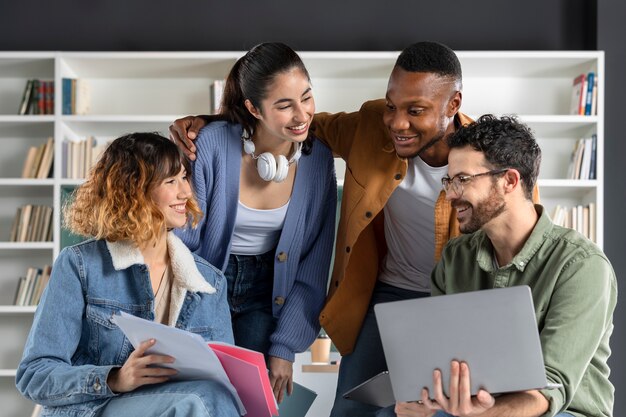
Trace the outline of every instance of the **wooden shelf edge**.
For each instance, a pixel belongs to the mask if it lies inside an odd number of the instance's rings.
[[[302,372],[323,373],[337,373],[339,368],[339,364],[306,364],[302,366]]]

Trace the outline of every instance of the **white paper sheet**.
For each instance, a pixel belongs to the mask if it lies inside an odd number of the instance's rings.
[[[229,389],[237,400],[241,413],[246,414],[245,408],[234,387],[230,382],[221,364],[216,355],[203,339],[198,335],[186,331],[147,320],[122,312],[121,315],[115,315],[112,320],[124,333],[135,349],[143,342],[150,339],[156,339],[155,345],[146,351],[148,353],[168,355],[175,358],[175,362],[171,364],[165,364],[161,366],[175,368],[179,373],[171,379],[186,380],[194,380],[207,379],[219,381]]]

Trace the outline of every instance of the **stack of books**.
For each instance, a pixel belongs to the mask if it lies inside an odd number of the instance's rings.
[[[51,266],[47,265],[42,268],[28,268],[25,276],[19,278],[17,289],[15,295],[13,304],[17,306],[30,306],[37,305],[46,286],[49,280],[51,270]]]
[[[110,142],[110,138],[106,139],[100,139],[90,136],[83,140],[76,141],[68,140],[62,143],[63,160],[65,161],[63,168],[63,176],[68,179],[81,179],[86,178],[92,166],[95,165]]]
[[[597,137],[595,133],[589,138],[582,138],[577,140],[571,155],[567,178],[572,179],[593,180],[597,178],[596,174],[597,146]]]
[[[566,207],[559,205],[555,207],[551,215],[553,223],[560,226],[574,229],[595,243],[596,239],[596,208],[595,203],[589,203],[587,206],[579,205],[572,207]]]
[[[36,79],[29,79],[26,84],[18,111],[18,115],[25,115],[29,114],[42,115],[47,115],[54,114],[54,81],[48,81]]]
[[[10,242],[39,242],[52,241],[52,216],[53,210],[51,206],[35,205],[28,205],[20,206],[17,210],[11,230]]]
[[[91,88],[89,82],[86,80],[70,78],[62,78],[62,115],[85,115],[91,113]]]
[[[39,146],[31,146],[28,150],[24,163],[21,178],[27,178],[44,179],[51,176],[54,156],[54,141],[51,136],[45,143]]]
[[[595,72],[590,72],[581,74],[574,79],[572,85],[572,97],[571,101],[570,114],[577,115],[597,115],[597,98],[598,80]]]

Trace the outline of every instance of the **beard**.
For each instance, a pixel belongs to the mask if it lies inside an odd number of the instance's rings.
[[[489,196],[485,199],[475,204],[475,205],[463,200],[454,201],[453,206],[456,207],[462,205],[469,205],[472,211],[472,214],[465,224],[460,224],[460,229],[461,233],[468,234],[473,233],[481,229],[484,225],[504,212],[506,207],[506,204],[503,196],[498,193],[495,187],[492,187]]]
[[[421,156],[427,150],[436,144],[445,137],[445,131],[440,131],[440,132],[420,148],[417,151],[410,155],[406,157],[408,159],[412,159],[418,156]]]

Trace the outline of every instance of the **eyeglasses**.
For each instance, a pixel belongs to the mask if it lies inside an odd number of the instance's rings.
[[[487,175],[492,176],[501,174],[509,170],[511,168],[502,168],[481,173],[470,175],[464,175],[458,174],[451,178],[446,176],[441,179],[442,187],[447,194],[451,188],[457,195],[461,196],[463,193],[463,189],[464,185],[468,184],[474,178]]]

